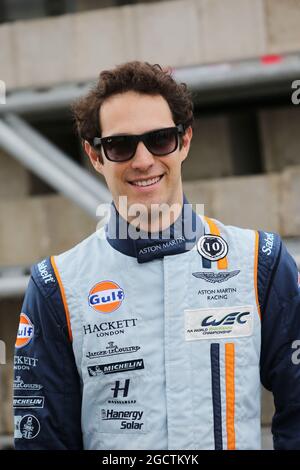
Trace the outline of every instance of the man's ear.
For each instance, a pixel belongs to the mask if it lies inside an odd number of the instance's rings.
[[[101,154],[96,151],[89,143],[89,142],[85,140],[84,143],[84,149],[90,160],[95,170],[102,174],[103,162],[103,160]]]
[[[189,150],[190,148],[191,140],[193,135],[193,131],[191,126],[189,126],[185,131],[184,135],[182,137],[182,147],[181,149],[183,160],[181,161],[185,160],[188,155]]]

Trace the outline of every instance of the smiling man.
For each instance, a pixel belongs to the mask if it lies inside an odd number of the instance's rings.
[[[152,205],[159,205],[163,203],[169,207],[178,207],[170,220],[171,224],[178,217],[181,211],[183,199],[181,172],[181,165],[188,153],[193,130],[189,124],[192,107],[188,109],[185,116],[176,118],[185,123],[176,124],[170,108],[165,98],[160,95],[145,94],[135,91],[126,92],[114,94],[105,100],[100,109],[99,119],[102,137],[98,139],[94,138],[95,145],[103,148],[105,161],[100,157],[98,152],[86,140],[85,149],[96,170],[104,176],[118,210],[124,218],[131,222],[130,217],[122,212],[122,207],[119,203],[120,197],[126,195],[128,206],[137,203],[141,204],[150,214]],[[152,219],[148,225],[142,228],[153,231],[157,221]],[[184,133],[184,124],[186,128]]]
[[[273,421],[274,446],[278,449],[300,449],[300,374],[295,352],[300,336],[300,299],[297,268],[277,234],[227,227],[220,222],[196,214],[186,200],[182,188],[181,166],[188,155],[192,137],[193,110],[192,101],[185,85],[176,83],[171,74],[156,65],[140,62],[131,62],[101,73],[97,85],[73,107],[77,128],[86,152],[96,171],[103,174],[112,196],[111,216],[106,226],[66,253],[46,259],[34,267],[22,310],[16,346],[15,415],[15,441],[17,449],[260,449],[260,381],[274,393],[276,410]],[[137,218],[133,207],[143,214]]]

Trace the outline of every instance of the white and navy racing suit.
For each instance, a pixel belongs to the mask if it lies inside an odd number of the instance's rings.
[[[178,223],[183,227],[192,221],[194,238],[186,234],[178,237],[172,227],[168,240],[136,239],[111,235],[120,218],[116,211],[107,226],[67,252],[44,260],[33,267],[21,314],[15,354],[14,408],[15,416],[15,447],[19,449],[260,449],[260,382],[274,394],[275,410],[272,425],[275,449],[300,449],[300,373],[298,349],[300,342],[300,297],[297,266],[277,234],[247,230],[226,226],[215,220],[196,216],[186,201]]]

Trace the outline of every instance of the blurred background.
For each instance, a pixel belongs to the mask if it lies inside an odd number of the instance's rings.
[[[300,258],[300,108],[292,97],[300,77],[300,0],[166,0],[160,1],[114,0],[0,0],[0,79],[6,84],[6,104],[0,104],[0,339],[6,343],[6,364],[0,364],[0,447],[11,445],[13,429],[12,421],[13,349],[19,315],[31,265],[45,257],[68,249],[94,231],[96,224],[95,210],[98,204],[110,200],[101,178],[93,174],[76,135],[69,108],[71,102],[86,92],[102,70],[130,60],[143,60],[171,67],[175,78],[188,84],[194,95],[196,121],[191,152],[183,167],[184,187],[188,199],[195,203],[204,203],[206,215],[220,219],[225,223],[277,232],[283,237],[299,266]],[[273,411],[272,396],[263,390],[262,423],[264,448],[272,448],[269,428]]]

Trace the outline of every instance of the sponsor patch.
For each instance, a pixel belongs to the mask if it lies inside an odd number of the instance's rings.
[[[25,384],[23,380],[22,381],[21,376],[17,376],[14,382],[13,386],[14,390],[25,390],[23,391],[30,390],[39,390],[43,388],[43,386],[38,384]]]
[[[13,400],[13,408],[17,409],[22,408],[44,408],[44,397],[40,396],[15,396]]]
[[[31,415],[26,415],[24,416],[15,416],[14,418],[15,430],[14,435],[15,439],[21,438],[28,439],[33,439],[39,434],[40,430],[40,425],[39,421],[35,416]]]
[[[39,359],[35,358],[24,356],[15,355],[14,358],[14,370],[22,371],[23,370],[29,370],[37,366],[38,360]]]
[[[94,377],[94,376],[105,375],[115,373],[130,371],[144,369],[144,363],[143,359],[138,359],[136,360],[119,362],[107,364],[101,364],[93,366],[89,366],[88,369],[89,376]]]
[[[262,252],[268,256],[270,256],[272,252],[274,245],[274,238],[275,238],[273,233],[264,232],[265,237],[264,238],[264,244],[262,247]]]
[[[47,260],[45,259],[37,265],[39,272],[46,286],[48,283],[52,283],[56,284],[56,281],[51,272],[50,273],[47,264]]]
[[[111,389],[113,393],[113,398],[118,398],[120,393],[123,398],[126,397],[128,397],[130,381],[130,379],[126,379],[123,384],[121,381],[115,381],[114,387],[112,388]]]
[[[96,311],[102,313],[110,313],[118,309],[121,305],[124,298],[124,291],[119,285],[112,281],[107,280],[97,283],[90,291],[88,299],[88,304]]]
[[[226,257],[228,252],[228,245],[226,241],[220,236],[216,235],[204,235],[199,239],[197,243],[197,247],[199,254],[208,260],[213,261],[217,261],[222,259]]]
[[[125,334],[126,328],[136,327],[137,323],[137,318],[127,319],[115,321],[102,322],[98,324],[89,324],[83,325],[83,331],[84,335],[97,333],[96,334],[97,337],[112,336],[114,335]]]
[[[89,352],[85,355],[88,359],[92,359],[96,358],[105,357],[124,354],[128,354],[136,352],[140,350],[140,346],[128,346],[120,347],[116,345],[113,341],[110,341],[107,346],[105,350],[93,352]]]
[[[123,431],[127,433],[129,432],[134,433],[146,433],[145,427],[144,410],[121,410],[107,409],[101,408],[101,417],[100,432],[119,433]]]
[[[163,252],[173,247],[183,243],[185,242],[185,237],[181,236],[175,239],[164,241],[162,241],[158,240],[155,245],[149,246],[148,246],[139,250],[138,254],[139,256],[148,254],[152,253],[151,254],[159,252]]]
[[[99,407],[112,407],[116,409],[120,409],[124,406],[132,408],[134,406],[140,406],[140,396],[144,393],[145,385],[145,378],[140,374],[132,375],[128,378],[119,378],[116,380],[113,375],[103,376],[101,379],[101,394],[99,397],[100,402]]]
[[[221,301],[228,300],[231,295],[237,294],[238,290],[237,288],[233,287],[226,287],[228,288],[208,289],[201,289],[198,291],[198,295],[205,297],[207,301],[208,302]]]
[[[227,281],[233,277],[237,276],[240,272],[240,270],[234,270],[236,271],[226,272],[216,272],[218,273],[207,271],[191,273],[194,277],[198,278],[210,283],[222,283],[226,281]]]
[[[137,401],[135,397],[135,391],[132,391],[132,379],[127,379],[125,380],[119,380],[115,381],[112,387],[110,388],[111,392],[111,397],[107,401],[108,404],[115,405],[131,405],[136,404]]]
[[[17,336],[17,338],[15,346],[17,348],[21,348],[25,346],[30,342],[33,337],[34,333],[34,327],[32,323],[28,317],[25,313],[21,313]]]
[[[236,307],[210,308],[185,310],[185,337],[186,341],[192,341],[205,339],[228,338],[250,336],[253,331],[253,306],[240,306]]]

